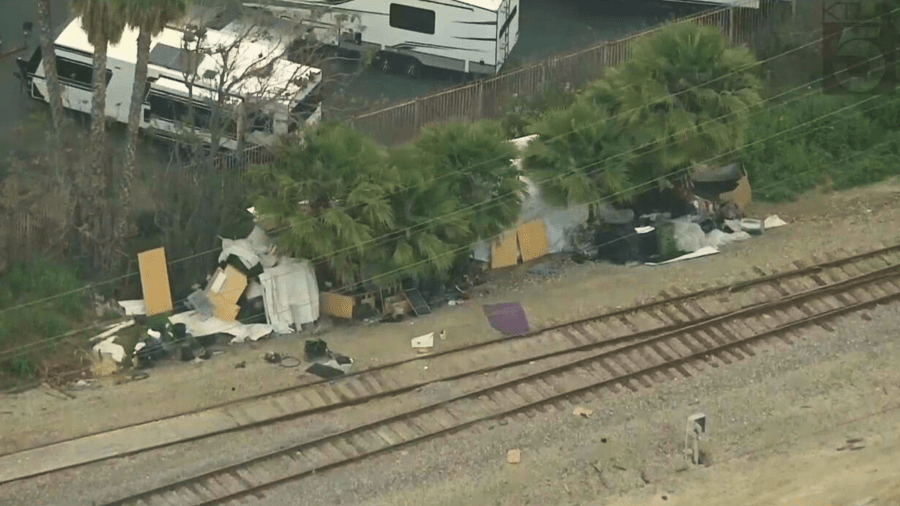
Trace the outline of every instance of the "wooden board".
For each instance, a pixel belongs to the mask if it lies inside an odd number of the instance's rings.
[[[549,254],[549,245],[547,237],[546,228],[544,220],[539,218],[520,225],[517,232],[519,246],[523,262],[526,262]]]
[[[495,269],[513,266],[517,265],[520,252],[519,251],[517,236],[516,232],[508,232],[503,234],[500,238],[496,239],[491,242],[491,268]]]
[[[352,319],[355,302],[353,297],[323,291],[320,295],[320,312],[326,314],[333,316],[348,319]]]
[[[152,316],[172,311],[173,307],[164,248],[159,248],[143,252],[138,255],[139,268],[140,272],[143,296],[147,316]]]

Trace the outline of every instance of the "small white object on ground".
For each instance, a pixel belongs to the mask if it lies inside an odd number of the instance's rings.
[[[765,219],[764,224],[764,229],[770,229],[779,227],[787,225],[787,223],[781,219],[776,215],[771,215]]]
[[[434,346],[434,332],[411,339],[411,346],[414,348],[430,348]]]

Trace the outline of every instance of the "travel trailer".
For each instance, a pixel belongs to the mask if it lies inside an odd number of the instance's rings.
[[[399,2],[380,0],[266,0],[265,3],[244,3],[245,7],[266,11],[276,17],[306,27],[304,32],[319,42],[359,53],[374,52],[379,66],[385,71],[402,73],[416,77],[423,66],[481,75],[498,73],[518,40],[519,34],[519,0],[403,0]]]
[[[316,98],[322,79],[321,70],[290,62],[283,58],[277,47],[239,38],[231,33],[207,30],[198,37],[190,32],[168,28],[152,39],[148,69],[148,84],[145,93],[140,127],[163,137],[173,138],[187,129],[184,120],[193,109],[192,131],[208,142],[213,105],[219,104],[224,112],[220,146],[227,149],[236,149],[240,140],[246,144],[269,145],[280,135],[296,131],[300,125],[312,125],[321,118],[321,105]],[[54,43],[65,108],[86,113],[91,113],[93,47],[81,25],[81,18],[74,18],[64,29]],[[126,29],[119,43],[108,47],[106,111],[108,118],[127,124],[134,79],[134,67],[137,57],[137,30]],[[19,58],[19,66],[33,98],[46,102],[48,97],[40,47],[26,60]],[[224,96],[219,100],[219,90]]]

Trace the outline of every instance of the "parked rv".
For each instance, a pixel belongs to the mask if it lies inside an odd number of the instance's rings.
[[[155,131],[159,136],[173,138],[183,132],[189,110],[193,110],[193,132],[208,141],[213,104],[223,103],[227,127],[222,129],[220,146],[227,149],[236,149],[240,141],[250,144],[269,145],[280,135],[296,131],[299,126],[313,124],[321,118],[321,105],[316,97],[322,79],[321,70],[291,62],[284,58],[278,48],[259,41],[244,40],[231,33],[205,29],[198,38],[193,32],[168,28],[152,39],[148,72],[148,85],[145,92],[140,128]],[[54,43],[59,77],[62,85],[64,107],[87,114],[91,111],[93,49],[78,17],[69,22]],[[119,44],[108,47],[106,111],[108,118],[127,124],[137,53],[137,30],[126,29]],[[40,46],[28,60],[19,58],[18,63],[32,97],[47,102],[47,93]],[[226,57],[221,48],[232,48]],[[219,90],[225,96],[219,101]]]
[[[424,66],[481,75],[498,73],[518,40],[519,34],[519,0],[405,0],[398,2],[379,0],[266,0],[266,3],[244,3],[245,7],[267,11],[276,17],[305,27],[305,35],[314,37],[317,42],[360,53],[374,52],[379,66],[386,72],[399,72],[416,77]]]

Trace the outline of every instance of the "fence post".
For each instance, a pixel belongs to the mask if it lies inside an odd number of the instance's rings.
[[[728,22],[729,30],[729,39],[732,45],[736,45],[734,30],[734,11],[735,7],[730,7],[728,13],[729,11],[729,24]]]
[[[478,121],[484,117],[484,91],[483,80],[478,80],[480,81],[476,81],[477,85],[477,104],[475,118],[474,116],[473,121]]]
[[[419,104],[420,104],[419,97],[416,97],[414,101],[414,119],[413,123],[414,127],[414,132],[418,132],[421,127],[420,123]]]

